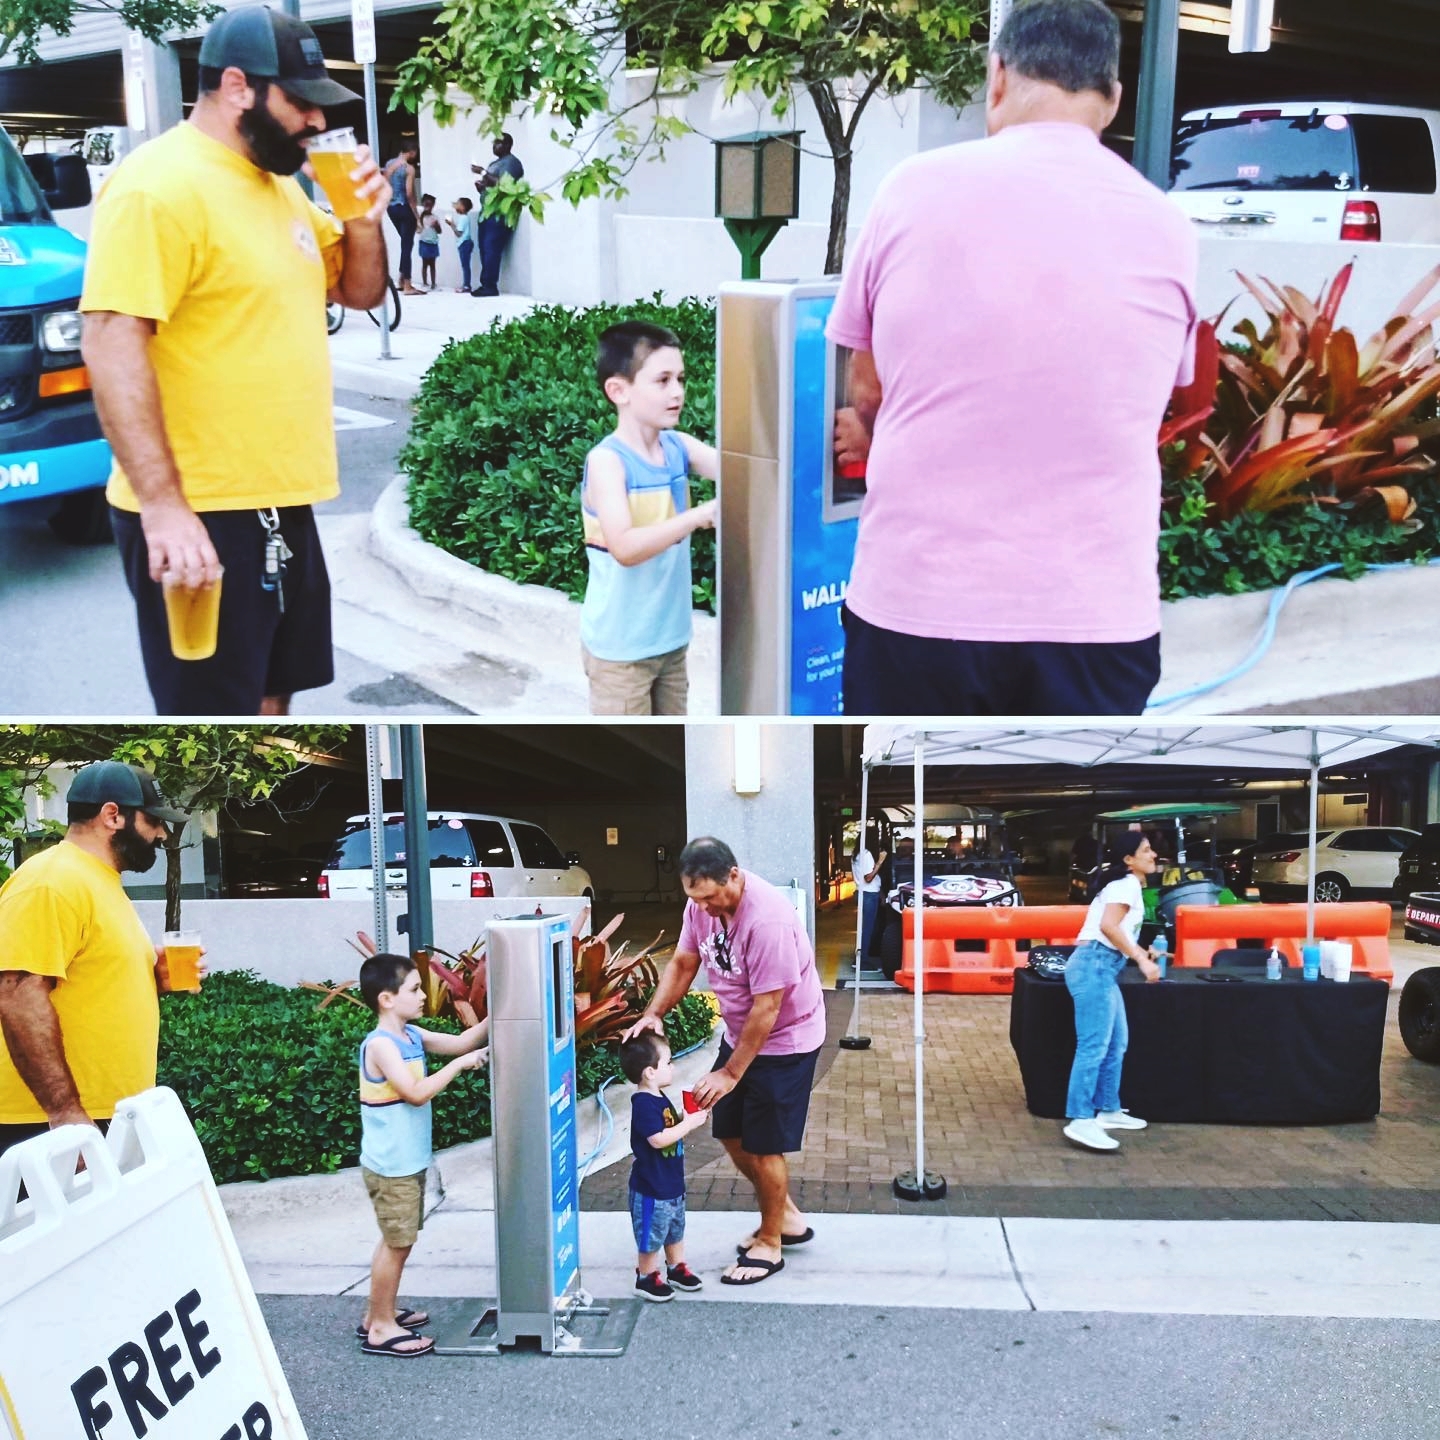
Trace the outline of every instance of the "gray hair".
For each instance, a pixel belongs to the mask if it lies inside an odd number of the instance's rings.
[[[1120,24],[1104,0],[1025,0],[1011,12],[991,48],[1007,69],[1031,79],[1053,84],[1070,93],[1095,91],[1109,98],[1118,82],[1120,50]]]
[[[686,845],[679,856],[678,867],[682,879],[687,880],[707,879],[717,884],[724,884],[738,865],[735,855],[728,845],[714,837],[702,836],[692,840]]]

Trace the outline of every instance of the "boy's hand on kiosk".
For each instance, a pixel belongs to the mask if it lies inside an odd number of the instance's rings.
[[[461,1069],[472,1070],[480,1068],[489,1062],[489,1047],[487,1046],[469,1052],[460,1057]]]
[[[717,501],[711,500],[702,503],[692,508],[690,513],[694,518],[694,529],[710,529],[715,527]]]

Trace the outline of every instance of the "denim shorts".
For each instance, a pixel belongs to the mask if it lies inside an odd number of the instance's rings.
[[[685,1199],[683,1194],[671,1199],[658,1199],[630,1189],[629,1196],[631,1218],[638,1254],[653,1254],[665,1246],[676,1244],[683,1240],[685,1229]]]

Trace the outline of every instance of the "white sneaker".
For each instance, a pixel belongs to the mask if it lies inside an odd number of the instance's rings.
[[[1125,1109],[1105,1112],[1099,1112],[1095,1118],[1098,1124],[1107,1130],[1145,1130],[1149,1123],[1142,1118],[1134,1116]]]
[[[1098,1151],[1111,1151],[1119,1149],[1119,1142],[1110,1135],[1096,1119],[1073,1119],[1064,1128],[1062,1133],[1066,1138],[1083,1147]]]

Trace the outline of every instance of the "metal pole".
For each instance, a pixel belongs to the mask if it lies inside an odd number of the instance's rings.
[[[864,934],[864,898],[858,874],[856,884],[857,913],[853,1003],[849,1027],[839,1043],[841,1048],[855,1050],[868,1049],[871,1043],[870,1037],[859,1034],[862,949]],[[862,758],[862,781],[859,837],[857,843],[857,857],[864,848],[867,830],[869,766],[864,765]]]
[[[1315,939],[1315,880],[1317,839],[1319,758],[1317,732],[1312,729],[1311,734],[1309,815],[1309,855],[1306,902],[1307,908],[1306,945],[1313,944]]]
[[[389,934],[386,901],[384,851],[384,824],[381,779],[380,752],[380,726],[366,725],[366,755],[371,845],[371,863],[374,909],[375,943],[380,951],[388,950]]]
[[[1169,189],[1179,34],[1180,0],[1145,0],[1137,97],[1133,166],[1162,190]]]
[[[399,732],[401,753],[406,858],[409,950],[412,955],[434,944],[433,912],[428,841],[428,810],[423,741],[423,726],[413,724],[394,727]]]
[[[364,67],[364,96],[367,139],[376,163],[380,164],[378,111],[374,63],[366,63]],[[388,285],[381,301],[380,332],[380,359],[391,360],[390,341],[389,293]],[[389,270],[388,247],[386,253],[386,272],[388,283]],[[382,244],[384,239],[382,219]]]

